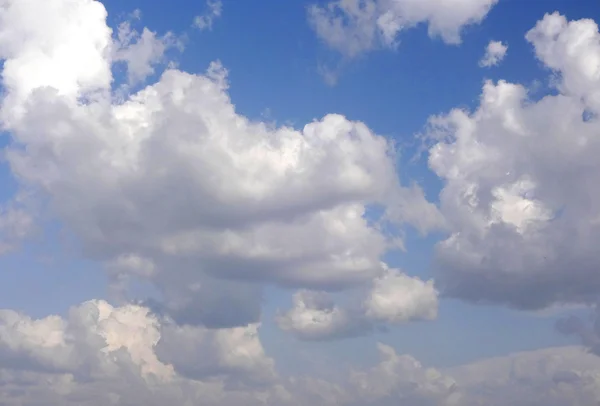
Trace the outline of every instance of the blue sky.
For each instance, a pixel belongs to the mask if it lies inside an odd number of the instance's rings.
[[[259,342],[247,343],[254,367],[264,372],[272,359],[278,374],[261,382],[260,391],[300,374],[340,382],[349,368],[369,369],[379,358],[379,343],[444,371],[481,360],[534,350],[597,347],[599,332],[588,326],[600,289],[594,239],[599,235],[596,150],[597,119],[584,124],[581,112],[600,112],[600,8],[595,1],[466,0],[447,11],[447,0],[428,1],[424,18],[413,2],[402,0],[367,0],[361,3],[401,21],[390,46],[372,15],[351,16],[353,1],[250,1],[53,0],[39,30],[25,27],[37,18],[22,0],[11,0],[0,21],[10,21],[0,42],[5,96],[2,107],[4,161],[0,167],[1,232],[9,247],[0,257],[0,308],[16,310],[41,330],[57,314],[70,326],[87,300],[107,300],[122,325],[138,326],[136,303],[157,323],[161,338],[156,353],[162,368],[170,362],[182,378],[197,365],[172,351],[185,344],[169,343],[189,328],[200,338],[185,345],[193,349],[214,333],[214,348],[225,348],[217,336],[260,321]],[[11,333],[8,315],[0,317],[0,355],[21,347],[15,359],[77,377],[79,372],[53,364],[25,333]],[[382,249],[387,232],[366,226],[347,213],[357,207],[366,211],[378,204],[403,240],[404,249]],[[259,372],[220,359],[202,369],[200,381],[206,376],[246,388]],[[295,168],[281,172],[267,157],[273,150],[291,154],[282,138],[308,143]],[[491,40],[509,46],[495,66],[483,67],[478,64]],[[139,357],[125,336],[141,336],[124,328],[101,336],[119,337],[135,365],[158,363]],[[224,314],[241,314],[241,323],[214,330],[209,323]],[[397,381],[397,388],[368,404],[387,405],[406,395]],[[215,60],[227,71],[227,86],[206,71]],[[218,5],[209,30],[194,24],[194,17],[205,15]],[[336,43],[331,30],[335,17],[342,16],[343,41]],[[372,34],[374,38],[354,56],[344,49]],[[464,405],[474,404],[475,384],[465,381]],[[445,116],[438,128],[447,138],[436,138],[430,119]],[[346,255],[354,268],[370,260],[368,269],[345,268],[338,260]],[[143,401],[112,386],[110,390],[132,403]],[[185,82],[190,104],[174,100]],[[307,395],[290,383],[282,385],[300,400]],[[79,98],[95,93],[99,96],[87,110]],[[133,279],[116,293],[115,277]],[[74,59],[60,68],[60,48]],[[569,318],[572,328],[559,332],[555,325]],[[341,125],[322,118],[330,114],[341,114]],[[329,19],[316,20],[309,7],[327,14]],[[387,155],[380,145],[396,145],[396,155]],[[27,397],[9,404],[34,404],[36,397]],[[56,30],[47,44],[40,40],[46,30]],[[72,399],[91,395],[77,386]],[[130,79],[139,67],[147,68],[134,83]],[[122,105],[110,98],[119,92],[126,95]],[[270,185],[271,172],[285,180]],[[67,327],[59,334],[67,336],[80,327]],[[124,41],[115,36],[120,29],[130,37]],[[333,84],[322,74],[326,70],[336,78]],[[355,404],[335,398],[333,404]],[[456,28],[461,42],[451,39]]]

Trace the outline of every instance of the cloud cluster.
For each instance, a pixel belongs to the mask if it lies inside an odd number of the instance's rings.
[[[313,5],[308,8],[308,17],[311,25],[319,38],[330,47],[350,58],[374,49],[383,48],[394,48],[399,42],[399,34],[404,30],[423,24],[427,24],[430,37],[440,36],[444,42],[451,44],[461,43],[461,30],[470,25],[480,23],[498,0],[469,0],[457,1],[435,0],[335,0],[322,5]]]
[[[546,14],[526,36],[538,58],[552,73],[557,93],[533,100],[524,86],[503,81],[485,83],[478,108],[472,112],[456,109],[445,115],[431,118],[427,133],[434,142],[429,151],[429,166],[445,182],[440,197],[440,206],[451,231],[450,237],[438,244],[436,252],[437,282],[443,294],[476,302],[503,303],[517,308],[535,309],[564,304],[595,304],[600,287],[600,256],[595,244],[600,235],[600,195],[595,185],[600,182],[600,165],[597,157],[600,152],[600,120],[600,35],[596,23],[591,20],[567,21],[563,15]]]
[[[447,369],[428,368],[409,355],[398,355],[392,347],[379,344],[380,362],[368,368],[350,371],[339,383],[303,376],[285,378],[278,375],[272,359],[266,356],[257,334],[257,326],[216,330],[194,327],[181,327],[152,315],[148,308],[135,305],[113,307],[102,301],[90,301],[72,308],[65,319],[54,315],[37,320],[10,310],[0,310],[0,393],[3,405],[128,405],[201,404],[220,406],[255,405],[302,406],[311,404],[356,406],[364,404],[391,406],[401,402],[417,405],[515,405],[591,405],[599,393],[600,359],[578,348],[568,347],[521,353]]]

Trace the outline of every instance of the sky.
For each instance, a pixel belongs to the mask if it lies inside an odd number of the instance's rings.
[[[0,0],[0,147],[0,406],[60,405],[353,406],[591,406],[600,403],[600,253],[595,243],[600,239],[600,6],[596,0],[305,0],[276,1]]]

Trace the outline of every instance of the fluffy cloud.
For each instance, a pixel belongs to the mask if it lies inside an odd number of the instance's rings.
[[[463,0],[457,1],[435,0],[334,0],[323,6],[311,5],[308,10],[309,21],[319,38],[332,48],[349,57],[354,57],[369,50],[385,47],[395,47],[399,41],[398,37],[401,31],[423,23],[427,24],[430,37],[439,36],[447,43],[456,44],[461,42],[461,32],[465,26],[481,22],[498,0]]]
[[[401,355],[389,346],[379,344],[380,361],[369,369],[352,369],[345,379],[336,383],[308,377],[283,378],[277,375],[273,361],[264,354],[255,326],[215,331],[197,327],[181,327],[152,315],[148,308],[134,305],[114,307],[102,301],[91,301],[72,308],[67,317],[52,316],[36,319],[12,311],[0,310],[0,395],[5,405],[140,405],[158,406],[168,403],[186,405],[201,402],[208,405],[277,405],[302,406],[312,404],[357,406],[363,404],[390,406],[401,402],[419,405],[462,405],[533,406],[569,404],[587,406],[599,395],[600,359],[577,348],[555,348],[511,355],[446,369],[426,367],[409,355]]]
[[[362,124],[333,113],[300,128],[276,127],[238,115],[228,95],[227,71],[217,61],[203,74],[194,75],[173,69],[166,70],[157,81],[115,103],[111,70],[114,64],[126,60],[131,81],[140,80],[153,73],[173,35],[160,36],[144,28],[140,35],[124,23],[114,36],[106,23],[106,11],[99,2],[90,0],[50,0],[37,7],[35,2],[10,1],[0,10],[0,57],[4,59],[3,82],[7,90],[0,114],[14,141],[7,150],[7,161],[23,189],[32,193],[79,238],[86,257],[105,262],[116,289],[126,289],[128,279],[143,279],[156,285],[164,300],[151,306],[158,312],[168,314],[180,323],[222,327],[241,326],[259,320],[263,284],[272,284],[320,290],[364,286],[385,272],[379,258],[398,242],[395,236],[382,232],[386,223],[411,224],[422,232],[444,225],[441,215],[417,187],[402,187],[396,173],[394,145]]]
[[[283,330],[292,332],[299,338],[309,340],[320,340],[358,335],[370,332],[380,323],[397,324],[417,320],[432,320],[437,317],[438,303],[437,292],[433,285],[433,281],[424,282],[417,278],[410,277],[397,270],[388,268],[382,265],[385,271],[380,277],[374,279],[370,290],[366,291],[360,305],[343,308],[335,304],[325,292],[300,291],[293,296],[293,308],[278,317],[278,324]]]
[[[595,303],[600,286],[599,268],[600,258],[594,242],[600,237],[600,195],[595,185],[600,182],[599,143],[600,122],[597,115],[600,111],[600,36],[597,25],[591,20],[567,21],[565,17],[556,13],[546,15],[526,36],[540,61],[553,71],[558,94],[532,100],[523,86],[502,81],[485,83],[479,106],[474,112],[456,109],[443,116],[430,119],[429,136],[436,141],[429,151],[429,167],[446,182],[440,195],[441,207],[452,234],[437,246],[436,259],[439,286],[443,294],[478,302],[494,302],[527,309],[538,309],[553,305]]]
[[[488,44],[485,50],[485,54],[479,62],[479,66],[484,67],[489,67],[496,66],[503,60],[507,53],[508,49],[508,45],[504,44],[500,41],[495,41],[491,40]]]

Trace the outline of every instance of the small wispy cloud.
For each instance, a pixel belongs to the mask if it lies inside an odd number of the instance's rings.
[[[505,57],[508,49],[508,45],[504,44],[500,41],[490,41],[486,48],[485,53],[483,57],[479,62],[479,67],[490,67],[498,65]]]
[[[319,64],[317,68],[318,74],[322,77],[324,81],[328,86],[333,87],[337,85],[339,77],[340,69],[331,68],[325,65]]]
[[[223,5],[221,0],[208,0],[206,4],[207,5],[207,9],[205,13],[194,18],[194,26],[201,30],[212,30],[213,22],[220,17],[222,13]]]

